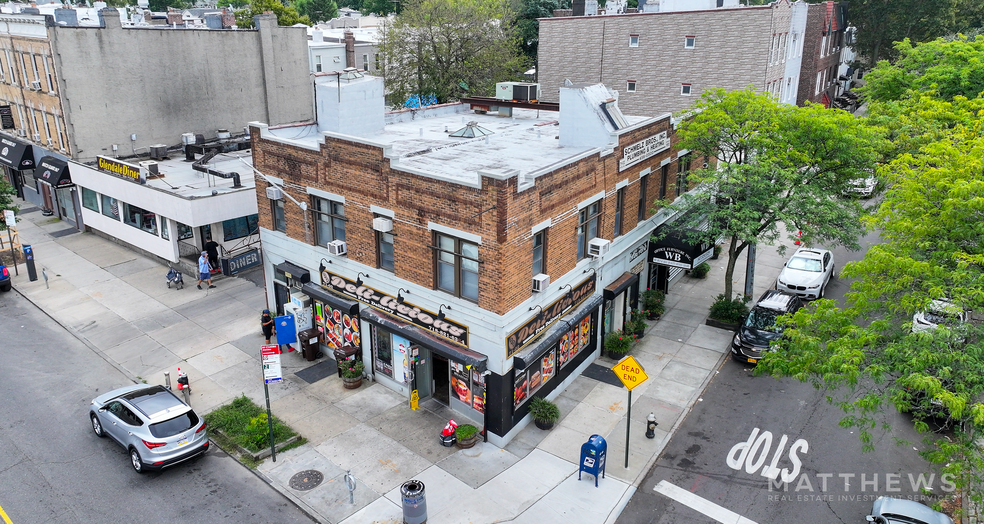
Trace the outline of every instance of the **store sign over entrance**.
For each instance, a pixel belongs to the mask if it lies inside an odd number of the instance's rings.
[[[658,242],[649,242],[649,261],[653,264],[680,268],[690,270],[709,259],[713,254],[713,244],[707,242],[703,243],[691,244],[685,240],[685,236],[678,233],[671,233]]]
[[[596,278],[593,274],[589,279],[572,288],[571,292],[556,300],[548,306],[542,308],[542,313],[529,320],[519,328],[507,336],[507,355],[509,359],[517,352],[534,340],[545,330],[564,315],[571,311],[592,295],[596,289]]]
[[[327,271],[322,271],[321,276],[322,286],[337,293],[351,298],[384,312],[395,316],[465,347],[468,346],[468,327],[446,319],[438,318],[438,314],[417,307],[407,301],[401,302],[395,297],[380,292],[364,285],[358,286],[354,282]]]

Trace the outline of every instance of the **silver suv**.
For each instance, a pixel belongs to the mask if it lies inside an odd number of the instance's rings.
[[[132,466],[138,473],[166,468],[203,454],[208,450],[209,444],[204,421],[191,408],[163,386],[150,386],[139,384],[117,389],[95,398],[88,409],[93,432],[100,437],[109,436],[127,450]]]

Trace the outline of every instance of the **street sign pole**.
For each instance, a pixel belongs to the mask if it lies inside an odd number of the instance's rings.
[[[642,366],[632,356],[628,356],[617,362],[613,369],[616,375],[628,390],[628,403],[626,423],[625,464],[624,466],[627,470],[629,466],[629,453],[632,395],[632,389],[649,379]]]
[[[264,379],[264,390],[266,405],[272,461],[276,463],[276,454],[273,427],[272,416],[268,384],[272,382],[282,382],[282,374],[281,370],[279,345],[261,345],[261,366]]]
[[[272,461],[276,463],[276,454],[274,438],[271,409],[268,384],[264,380],[264,390],[266,403],[266,407],[268,419],[269,437],[271,451]]]

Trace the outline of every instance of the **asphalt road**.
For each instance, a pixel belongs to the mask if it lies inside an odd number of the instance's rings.
[[[881,495],[909,498],[931,502],[921,491],[919,481],[936,495],[945,495],[952,489],[916,451],[924,448],[921,435],[914,431],[910,418],[891,410],[880,419],[891,426],[891,431],[874,430],[874,452],[864,452],[856,431],[837,426],[844,413],[824,400],[827,393],[795,380],[780,380],[752,374],[752,367],[729,358],[724,361],[692,411],[677,430],[617,522],[627,524],[674,524],[723,522],[749,524],[792,522],[858,523],[870,512],[872,502]],[[878,242],[877,234],[870,234],[861,240],[861,252],[833,249],[838,273],[847,261],[860,259],[871,245]],[[851,282],[837,278],[828,285],[827,298],[841,301]]]
[[[13,524],[54,523],[99,523],[249,522],[308,523],[313,521],[272,488],[218,448],[213,448],[203,457],[162,472],[139,475],[132,470],[123,449],[110,440],[94,437],[86,417],[88,403],[98,394],[132,382],[16,292],[0,293],[0,381],[3,400],[0,404],[0,506]]]

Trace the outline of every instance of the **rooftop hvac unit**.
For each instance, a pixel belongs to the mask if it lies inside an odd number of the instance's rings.
[[[146,161],[140,161],[139,165],[147,169],[148,173],[152,176],[156,176],[159,175],[159,162],[152,160]]]
[[[532,280],[532,292],[542,292],[546,290],[549,285],[550,281],[550,277],[546,274],[541,273],[534,276]]]
[[[149,146],[150,158],[157,160],[163,160],[168,158],[167,145],[163,144],[157,144]]]
[[[346,255],[347,251],[347,246],[346,241],[336,240],[331,242],[327,246],[328,250],[331,255],[341,256]]]
[[[588,246],[588,255],[594,258],[599,258],[608,252],[610,247],[610,241],[602,238],[594,238],[589,241]]]
[[[283,199],[283,194],[282,190],[278,187],[274,186],[268,186],[266,189],[266,195],[268,199],[273,200],[279,200]]]
[[[536,83],[504,82],[500,82],[496,84],[496,99],[521,102],[536,102],[538,99],[540,85]]]
[[[373,219],[373,224],[372,226],[374,230],[384,233],[388,233],[392,231],[393,227],[393,222],[391,218],[385,217],[377,217]]]

